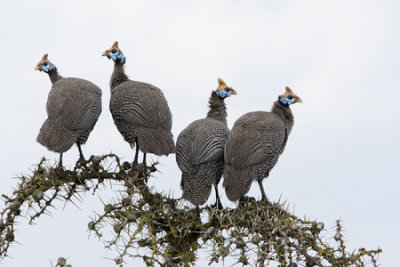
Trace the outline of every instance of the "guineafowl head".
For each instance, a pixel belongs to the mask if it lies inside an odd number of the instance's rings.
[[[35,70],[43,71],[47,73],[51,71],[52,71],[56,70],[56,66],[49,61],[48,58],[48,54],[44,54],[40,62],[35,66]]]
[[[108,59],[112,59],[114,62],[118,62],[122,64],[124,64],[126,60],[126,59],[122,52],[119,48],[118,46],[118,42],[116,40],[112,46],[111,48],[105,51],[102,55],[102,56],[106,56]]]
[[[286,90],[284,94],[279,96],[278,99],[280,103],[286,106],[291,105],[289,104],[300,103],[302,102],[302,99],[298,96],[294,94],[292,90],[288,87],[286,87]]]
[[[224,81],[220,78],[218,78],[219,87],[215,90],[216,95],[223,99],[232,95],[238,94],[237,93],[232,87],[228,87]]]

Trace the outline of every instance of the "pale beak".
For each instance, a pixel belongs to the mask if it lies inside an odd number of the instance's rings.
[[[41,65],[36,65],[34,69],[35,70],[40,70],[41,69]]]
[[[297,103],[303,103],[302,99],[300,97],[296,96],[295,95],[295,99]]]
[[[108,51],[106,51],[102,53],[102,56],[108,56]]]
[[[237,91],[232,88],[230,88],[232,96],[233,95],[237,95]]]

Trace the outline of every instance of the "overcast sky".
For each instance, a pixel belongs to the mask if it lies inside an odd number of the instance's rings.
[[[152,83],[162,89],[169,103],[173,116],[173,131],[175,138],[189,123],[206,115],[208,98],[211,91],[217,88],[217,78],[221,77],[239,93],[227,100],[229,127],[240,116],[248,111],[268,110],[287,84],[305,102],[292,107],[295,123],[283,155],[264,184],[269,200],[276,201],[280,198],[288,201],[296,214],[323,221],[329,230],[327,237],[334,234],[332,228],[338,218],[342,219],[349,250],[361,247],[369,249],[381,248],[385,251],[380,259],[382,266],[398,266],[400,204],[399,153],[400,146],[399,91],[400,64],[399,5],[397,1],[337,1],[235,1],[81,1],[27,0],[21,1],[1,0],[0,5],[0,48],[2,52],[0,70],[1,97],[0,101],[1,193],[11,194],[11,187],[17,182],[13,177],[26,172],[44,156],[54,161],[59,157],[34,141],[46,116],[45,105],[51,85],[48,75],[32,70],[45,52],[63,76],[85,78],[100,86],[103,91],[103,112],[83,151],[86,156],[113,152],[130,162],[135,155],[115,127],[108,109],[109,84],[113,63],[100,55],[117,40],[127,59],[126,70],[131,79]],[[94,212],[103,210],[98,195],[86,194],[79,209],[69,203],[62,211],[63,203],[59,203],[52,217],[42,216],[33,227],[27,224],[27,220],[19,219],[17,240],[4,263],[7,267],[34,266],[50,266],[49,260],[62,256],[69,257],[73,266],[114,266],[105,257],[114,257],[114,253],[104,250],[101,243],[92,237],[88,239],[87,224]],[[180,173],[173,156],[160,158],[159,172],[153,182],[158,191],[169,192],[180,198]],[[71,167],[78,158],[78,150],[74,147],[64,155],[64,164]],[[108,188],[101,193],[102,198],[111,199],[119,194]],[[260,198],[259,188],[255,183],[249,194]],[[223,192],[222,202],[231,205]]]

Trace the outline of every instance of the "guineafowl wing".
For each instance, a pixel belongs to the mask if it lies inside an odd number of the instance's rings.
[[[62,120],[64,126],[68,128],[68,130],[81,130],[86,124],[85,120],[90,120],[92,124],[96,122],[101,110],[101,90],[97,86],[86,80],[75,78],[65,78],[54,83],[48,97],[47,105],[46,107],[49,119],[53,120],[54,119]]]
[[[51,150],[60,153],[67,151],[74,143],[78,142],[81,144],[85,143],[98,118],[101,111],[101,89],[88,81],[76,78],[65,78],[55,82],[49,94],[46,109],[48,114],[48,118],[43,125],[38,136],[37,141]]]
[[[98,119],[99,116],[101,112],[101,95],[89,94],[86,97],[87,102],[83,104],[81,108],[81,118],[79,126],[79,129],[82,129],[93,128]]]
[[[227,138],[229,130],[223,123],[214,119],[208,118],[200,121],[197,130],[194,134],[194,142],[192,143],[193,157],[194,163],[198,165],[208,162],[216,162],[223,161],[224,155],[224,150],[225,142]]]
[[[53,84],[52,88],[49,93],[47,102],[46,109],[49,119],[56,119],[69,111],[70,110],[65,108],[71,104],[74,105],[75,101],[74,93],[76,90],[76,88],[67,87],[63,80],[60,80]]]
[[[253,112],[244,115],[236,121],[227,141],[225,153],[226,159],[228,163],[238,170],[243,170],[249,167],[261,164],[268,164],[272,168],[281,152],[286,140],[285,125],[277,116],[269,112]]]
[[[182,131],[179,135],[177,139],[176,146],[176,161],[178,166],[183,173],[189,173],[191,169],[191,147],[190,143],[192,142],[191,134],[192,130],[191,129],[196,121],[192,123]],[[183,183],[183,179],[181,182]]]
[[[83,79],[80,83],[81,85],[81,90],[82,94],[81,99],[81,104],[79,112],[81,117],[80,118],[79,129],[78,129],[81,133],[80,141],[84,143],[88,137],[88,136],[93,129],[99,117],[102,110],[102,106],[101,99],[102,93],[101,89],[92,83]]]
[[[193,122],[181,132],[177,139],[176,150],[176,158],[178,165],[182,172],[190,172],[193,165],[197,166],[204,163],[211,162],[216,162],[223,161],[225,140],[226,140],[228,133],[227,127],[223,123],[213,119],[208,118],[206,119],[201,119]]]
[[[134,81],[127,81],[122,83],[113,89],[110,105],[110,109],[113,115],[118,114],[119,119],[127,123],[137,127],[143,127],[147,128],[171,130],[172,126],[172,116],[164,95],[160,89],[152,85],[145,83]]]

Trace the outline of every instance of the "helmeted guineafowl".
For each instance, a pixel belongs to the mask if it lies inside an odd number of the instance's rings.
[[[181,185],[183,192],[183,197],[198,207],[206,202],[211,192],[213,184],[216,192],[216,204],[217,208],[222,208],[218,193],[218,183],[223,173],[224,159],[224,150],[225,142],[229,132],[226,118],[227,114],[224,99],[232,94],[236,94],[236,91],[230,87],[227,87],[225,83],[222,79],[218,79],[219,85],[217,90],[213,91],[209,100],[209,105],[210,109],[206,118],[197,120],[188,125],[178,136],[176,147],[176,159],[179,167],[182,172]]]
[[[249,190],[254,179],[258,181],[262,195],[262,200],[268,202],[262,183],[263,179],[268,176],[284,149],[293,125],[294,119],[289,105],[302,101],[298,96],[294,94],[290,88],[286,86],[286,91],[283,95],[279,96],[277,101],[273,105],[271,112],[260,111],[247,113],[239,118],[235,123],[230,133],[226,142],[225,151],[224,185],[227,196],[232,202],[242,198]]]
[[[129,80],[125,73],[124,66],[126,59],[122,52],[118,46],[118,42],[115,42],[112,47],[104,52],[103,55],[114,61],[114,70],[111,77],[110,84],[111,92],[110,109],[115,125],[125,140],[130,144],[132,148],[136,145],[136,151],[133,165],[137,165],[139,148],[144,153],[143,160],[144,165],[146,166],[146,153],[152,153],[156,155],[167,155],[175,152],[175,145],[171,131],[172,125],[172,116],[168,104],[162,91],[158,88],[150,84],[142,82]]]
[[[63,153],[70,149],[73,144],[77,144],[80,156],[80,161],[84,161],[84,157],[80,146],[86,142],[90,133],[93,129],[101,112],[101,100],[102,92],[100,88],[94,84],[86,80],[77,78],[64,78],[58,74],[57,67],[48,60],[48,56],[46,53],[40,62],[36,65],[35,70],[44,71],[48,74],[52,83],[52,87],[49,93],[46,108],[48,117],[41,128],[37,140],[38,142],[52,151],[60,153],[59,167],[62,167],[62,157]]]

